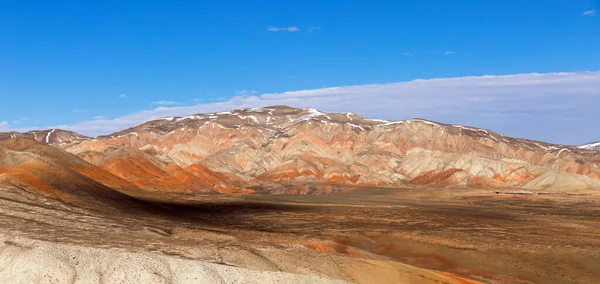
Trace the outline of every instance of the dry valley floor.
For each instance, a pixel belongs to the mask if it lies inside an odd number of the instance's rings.
[[[48,263],[37,261],[37,266],[23,266],[23,262],[39,259],[62,259],[51,268],[60,271],[53,279],[47,270],[21,282],[44,280],[49,283],[75,280],[83,275],[106,281],[135,271],[146,281],[188,283],[174,276],[181,275],[180,267],[196,267],[185,273],[209,282],[238,283],[245,281],[263,283],[280,281],[333,283],[337,281],[370,283],[599,283],[600,272],[600,195],[592,192],[576,195],[558,194],[505,194],[485,189],[454,189],[422,188],[418,189],[358,188],[329,195],[257,195],[219,196],[129,193],[147,201],[95,210],[69,205],[20,188],[1,188],[0,193],[0,224],[2,228],[0,250],[0,281],[15,280],[15,274],[28,267],[35,272]],[[127,263],[132,259],[146,264],[143,269],[110,263]],[[96,268],[92,274],[81,269],[91,266]]]

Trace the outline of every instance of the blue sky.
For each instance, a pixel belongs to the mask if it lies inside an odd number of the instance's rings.
[[[260,105],[264,95],[337,86],[350,86],[401,82],[419,79],[511,74],[596,71],[600,69],[600,15],[595,15],[600,3],[592,0],[504,1],[447,0],[411,1],[118,1],[48,1],[0,0],[0,123],[2,130],[62,126],[95,135],[151,117],[164,111],[152,112],[158,108],[188,111],[184,106],[213,106],[206,109],[233,107],[240,96]],[[442,102],[467,100],[457,92],[441,100],[435,96],[445,91],[431,87],[436,108],[423,108],[420,112],[406,111],[383,112],[376,106],[358,105],[319,105],[319,100],[301,102],[337,111],[352,111],[393,119],[404,119],[414,116],[491,128],[504,134],[574,144],[600,139],[600,129],[591,124],[575,129],[562,118],[593,120],[595,114],[588,103],[600,97],[598,92],[571,93],[573,88],[561,88],[562,94],[551,93],[552,100],[543,100],[549,90],[541,90],[521,105],[548,105],[543,110],[518,107],[519,115],[508,118],[505,112],[487,120],[481,118],[486,108],[474,109],[475,114],[440,114],[439,110],[450,106]],[[506,90],[507,110],[514,111],[516,105],[510,105],[510,98],[529,91],[528,87]],[[82,129],[74,126],[95,120],[114,127]],[[581,104],[574,103],[567,113],[563,102],[574,96],[585,96]],[[552,120],[565,128],[539,131],[541,123]],[[140,113],[152,113],[147,117],[119,123],[114,121]],[[596,87],[597,76],[571,82]],[[527,114],[530,123],[516,124]],[[364,96],[377,96],[369,89],[364,89]],[[401,98],[394,103],[402,104]]]

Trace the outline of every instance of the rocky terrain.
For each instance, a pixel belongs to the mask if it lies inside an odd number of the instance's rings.
[[[446,124],[420,119],[393,121],[366,118],[354,113],[323,113],[314,109],[301,109],[281,106],[236,110],[226,112],[162,118],[112,134],[91,139],[74,133],[57,130],[0,135],[0,139],[10,137],[29,137],[65,150],[145,190],[163,190],[185,192],[212,191],[223,193],[247,193],[269,190],[275,185],[287,187],[290,193],[304,193],[304,184],[331,184],[398,187],[433,186],[461,188],[472,187],[512,188],[558,191],[574,191],[600,188],[600,153],[591,146],[573,147],[504,136],[493,131],[467,126]]]

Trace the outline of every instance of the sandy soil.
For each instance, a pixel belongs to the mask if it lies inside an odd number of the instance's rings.
[[[0,281],[4,283],[142,283],[212,283],[216,284],[235,283],[334,283],[340,284],[349,282],[318,276],[293,274],[282,272],[272,272],[253,270],[186,259],[154,252],[131,252],[120,250],[96,249],[87,247],[50,243],[17,238],[10,238],[0,237]]]
[[[20,189],[0,189],[0,224],[4,240],[3,255],[25,239],[89,250],[116,250],[143,258],[153,253],[168,263],[192,261],[203,267],[210,263],[230,268],[309,275],[361,283],[470,283],[463,278],[489,283],[597,283],[600,278],[600,196],[595,193],[580,196],[564,195],[522,195],[496,194],[490,190],[438,189],[399,189],[365,188],[328,196],[318,195],[263,195],[220,197],[161,195],[159,203],[143,203],[126,208],[108,208],[98,211],[69,206]],[[0,276],[8,270],[0,268]]]

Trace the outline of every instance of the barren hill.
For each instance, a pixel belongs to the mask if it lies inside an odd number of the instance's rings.
[[[140,191],[135,185],[87,162],[76,156],[59,149],[26,139],[18,138],[8,140],[0,145],[0,184],[13,186],[37,194],[42,194],[71,204],[90,207],[103,208],[108,205],[127,203],[131,200],[127,195],[120,193],[120,191]]]
[[[365,186],[425,186],[517,188],[545,190],[579,190],[600,188],[600,153],[592,150],[504,136],[489,130],[467,126],[446,124],[420,119],[393,121],[366,118],[355,113],[324,113],[314,109],[274,106],[270,107],[157,119],[119,132],[89,140],[78,139],[73,143],[55,144],[119,176],[132,181],[150,176],[152,181],[135,183],[142,188],[157,189],[199,190],[208,187],[221,192],[249,192],[248,188],[259,190],[275,185],[298,185],[320,183]],[[195,178],[204,180],[200,189],[191,185],[199,183]]]

